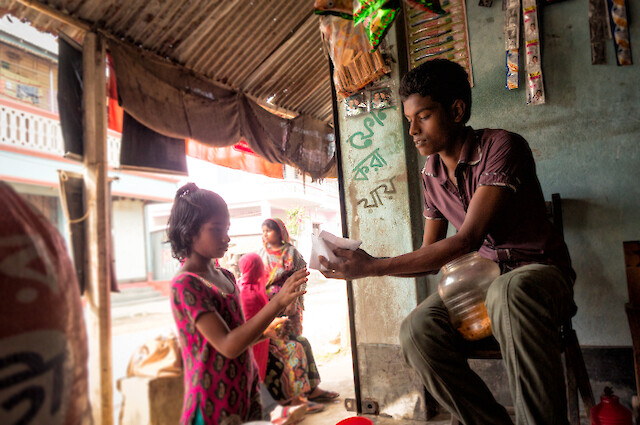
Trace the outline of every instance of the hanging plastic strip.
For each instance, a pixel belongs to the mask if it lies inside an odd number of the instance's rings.
[[[511,90],[519,88],[519,65],[520,23],[520,11],[521,7],[520,0],[506,0],[504,33],[505,37],[506,63],[506,89]]]
[[[608,0],[609,13],[611,29],[613,37],[617,63],[619,66],[632,65],[632,61],[629,28],[627,16],[626,0]]]
[[[464,0],[441,0],[442,13],[427,11],[422,8],[409,7],[405,9],[407,16],[406,22],[409,41],[409,56],[411,69],[427,61],[438,58],[444,58],[458,63],[466,69],[473,87],[473,82],[467,25],[465,4]]]
[[[536,4],[536,0],[523,0],[522,5],[524,25],[525,57],[525,63],[527,79],[527,105],[537,105],[545,103],[545,94],[541,62],[540,38],[538,12],[538,8]]]

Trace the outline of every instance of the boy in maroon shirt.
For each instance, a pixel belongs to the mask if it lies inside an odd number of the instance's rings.
[[[467,74],[458,64],[445,60],[432,60],[405,74],[400,87],[403,107],[416,148],[428,160],[422,173],[425,225],[422,247],[413,252],[390,258],[375,258],[363,251],[336,250],[344,262],[334,264],[321,257],[322,264],[332,271],[323,272],[327,277],[352,279],[361,277],[386,275],[410,277],[434,272],[451,260],[473,251],[498,263],[504,273],[490,285],[485,303],[491,320],[494,336],[500,345],[507,372],[517,423],[544,424],[567,424],[565,383],[558,334],[558,327],[576,312],[572,288],[575,275],[563,238],[546,217],[546,210],[531,151],[526,141],[519,135],[502,130],[475,130],[466,125],[471,111],[471,92]],[[513,424],[504,407],[497,403],[484,382],[470,369],[464,351],[464,341],[451,325],[447,311],[439,295],[435,293],[418,306],[401,324],[400,340],[407,361],[419,374],[428,390],[440,403],[465,424]],[[448,222],[456,228],[456,234],[446,238]]]

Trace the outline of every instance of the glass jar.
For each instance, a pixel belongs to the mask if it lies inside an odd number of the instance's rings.
[[[439,293],[448,311],[452,325],[468,340],[479,340],[492,334],[491,325],[485,305],[485,300],[488,287],[500,274],[500,269],[497,263],[482,257],[475,251],[446,263],[441,269],[442,275],[438,288]]]

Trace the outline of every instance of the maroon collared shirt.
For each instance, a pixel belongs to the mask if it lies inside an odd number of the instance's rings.
[[[447,220],[458,230],[462,227],[470,201],[479,186],[501,186],[514,193],[498,221],[492,225],[479,252],[481,256],[498,262],[503,270],[510,270],[526,264],[537,263],[555,265],[575,279],[567,247],[561,235],[548,219],[543,195],[536,173],[535,164],[531,150],[526,140],[519,135],[502,130],[488,129],[470,130],[462,149],[455,172],[458,188],[449,179],[444,165],[438,153],[428,157],[422,175],[424,202],[424,214],[427,219]]]

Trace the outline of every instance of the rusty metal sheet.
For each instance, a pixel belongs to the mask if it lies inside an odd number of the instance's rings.
[[[83,31],[25,5],[30,4],[52,8],[74,20],[84,23],[86,28],[96,29],[155,53],[206,77],[248,94],[260,102],[291,115],[305,114],[327,122],[332,120],[331,95],[328,60],[322,49],[320,32],[311,0],[273,0],[267,1],[227,0],[127,0],[0,0],[0,15],[9,13],[30,23],[40,30],[54,33],[62,32],[82,43]]]

